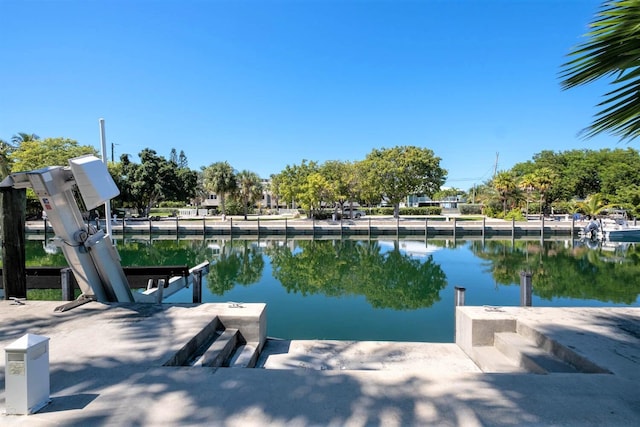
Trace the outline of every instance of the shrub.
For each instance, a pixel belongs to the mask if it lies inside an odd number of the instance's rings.
[[[185,203],[184,202],[170,201],[160,201],[158,205],[159,208],[182,208],[186,207]]]
[[[379,207],[373,209],[372,213],[378,215],[393,215],[394,211],[394,208],[392,207]]]
[[[512,209],[504,215],[503,216],[505,220],[511,220],[513,219],[517,221],[521,221],[525,220],[525,218],[521,210],[519,209]]]
[[[485,206],[484,209],[484,215],[488,216],[486,217],[496,218],[498,217],[496,213],[491,206]]]
[[[482,204],[458,204],[458,206],[459,210],[462,215],[478,215],[482,214],[483,209],[484,205]]]
[[[422,215],[420,216],[429,215],[440,215],[442,211],[442,208],[435,206],[428,206],[424,207],[405,207],[400,209],[400,215],[405,215],[409,216],[414,215]]]

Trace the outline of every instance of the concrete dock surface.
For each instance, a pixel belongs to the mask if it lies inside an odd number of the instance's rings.
[[[266,340],[257,368],[213,368],[190,366],[162,366],[197,331],[201,330],[218,312],[231,317],[245,309],[253,317],[254,304],[243,307],[219,304],[111,304],[92,302],[65,312],[53,312],[60,302],[26,301],[22,306],[0,300],[0,350],[27,333],[49,337],[50,389],[51,403],[32,415],[0,415],[1,426],[263,426],[636,426],[640,424],[640,308],[569,308],[463,307],[458,309],[480,324],[492,317],[516,319],[518,323],[547,335],[604,369],[608,373],[487,373],[482,371],[456,343],[359,342]],[[0,359],[0,413],[6,408],[4,355]]]

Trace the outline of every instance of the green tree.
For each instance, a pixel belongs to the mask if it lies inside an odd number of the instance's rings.
[[[11,141],[14,145],[19,145],[23,143],[24,142],[35,141],[40,139],[41,138],[37,135],[33,133],[30,134],[22,132],[20,132],[12,136]]]
[[[185,201],[178,199],[189,195],[185,194],[179,195],[185,191],[182,187],[175,165],[149,148],[145,148],[139,153],[140,164],[131,163],[126,155],[121,156],[123,178],[120,182],[126,181],[124,186],[127,201],[139,210],[143,215],[148,215],[152,206],[163,200]],[[195,186],[195,179],[193,185]]]
[[[359,161],[354,164],[354,186],[355,184],[354,193],[355,198],[359,203],[367,205],[371,207],[380,204],[382,200],[382,195],[378,188],[376,188],[376,184],[368,179],[368,164],[364,161]]]
[[[331,199],[333,194],[332,187],[327,179],[319,172],[313,172],[307,176],[301,187],[298,199],[304,209],[308,211],[310,217],[313,217],[315,212],[322,207],[323,201],[327,201]]]
[[[394,207],[394,218],[399,216],[399,203],[409,195],[416,194],[431,196],[440,189],[446,178],[448,172],[440,166],[440,158],[435,156],[432,150],[413,146],[398,146],[388,149],[375,149],[367,155],[363,163],[366,170],[367,179],[371,182],[373,187],[381,196],[386,198]]]
[[[601,194],[596,193],[587,197],[584,201],[577,203],[577,207],[583,214],[591,216],[595,216],[601,214],[603,210],[607,208],[608,206],[606,202],[603,198]]]
[[[247,219],[249,205],[254,203],[262,196],[262,186],[260,178],[255,172],[244,170],[237,174],[237,193],[238,197],[242,202],[244,215],[244,219]]]
[[[316,162],[303,159],[300,165],[287,165],[284,170],[278,174],[279,192],[282,197],[291,208],[295,208],[299,202],[307,196],[308,188],[304,188],[307,184],[307,179],[310,174],[318,172],[319,168]],[[311,211],[307,213],[311,216]]]
[[[14,148],[11,144],[1,139],[0,140],[0,180],[4,179],[6,176],[10,174],[11,170],[11,163],[9,155]]]
[[[46,138],[42,140],[38,139],[29,139],[20,143],[15,149],[11,150],[8,156],[12,164],[12,172],[27,171],[38,169],[49,166],[68,166],[68,159],[88,154],[99,155],[94,147],[86,145],[79,145],[75,140],[64,138]]]
[[[531,195],[535,189],[535,177],[533,173],[528,173],[521,177],[518,182],[518,186],[526,195],[526,214],[528,217],[529,211],[529,205],[531,201]]]
[[[238,186],[235,172],[231,165],[225,161],[223,162],[216,162],[203,169],[203,185],[206,190],[217,195],[220,199],[222,214],[226,216],[226,196],[235,192]]]
[[[272,202],[269,208],[273,208],[274,204],[276,209],[279,209],[280,187],[280,174],[271,174],[270,179],[269,188],[266,189],[272,198]]]
[[[503,212],[506,216],[507,210],[507,202],[509,198],[513,196],[517,186],[515,178],[512,172],[508,171],[501,171],[492,179],[492,184],[496,191],[499,195],[503,206]]]
[[[591,125],[584,131],[586,136],[590,137],[603,132],[609,132],[624,139],[635,139],[640,133],[640,99],[637,95],[640,91],[640,74],[638,70],[638,63],[640,59],[640,38],[638,38],[638,28],[640,24],[640,0],[613,0],[604,2],[594,21],[590,25],[591,31],[586,34],[587,40],[576,47],[569,53],[570,60],[562,66],[562,87],[567,89],[586,84],[602,78],[613,78],[610,82],[615,88],[606,94],[606,99],[597,105],[603,109],[597,113]]]
[[[540,193],[540,200],[541,216],[544,212],[544,208],[547,201],[547,196],[553,185],[557,176],[553,169],[547,168],[540,168],[534,172],[533,178],[534,186]]]
[[[320,168],[320,173],[326,181],[326,187],[327,191],[325,197],[325,201],[334,205],[335,210],[339,209],[344,210],[344,204],[350,200],[350,196],[355,193],[352,190],[354,185],[353,180],[353,167],[351,163],[334,160],[324,162]]]

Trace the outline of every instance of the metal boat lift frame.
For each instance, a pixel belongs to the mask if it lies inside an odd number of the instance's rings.
[[[95,208],[119,194],[118,189],[102,161],[93,155],[74,158],[69,160],[70,167],[54,166],[31,171],[14,173],[3,180],[0,186],[18,188],[32,188],[39,199],[43,209],[56,235],[55,242],[61,249],[69,265],[84,296],[104,302],[135,302],[134,298],[123,270],[117,253],[109,235],[86,224],[76,201],[73,189],[77,186],[87,210]]]

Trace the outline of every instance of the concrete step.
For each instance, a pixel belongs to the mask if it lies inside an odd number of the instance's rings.
[[[194,336],[169,359],[163,366],[187,366],[191,364],[190,362],[200,356],[210,345],[216,337],[218,329],[222,328],[220,320],[216,317]]]
[[[194,364],[194,366],[213,367],[222,367],[235,350],[240,337],[238,329],[225,329],[219,336]]]
[[[516,364],[503,353],[493,346],[478,346],[473,348],[473,352],[472,359],[481,370],[486,373],[529,373],[526,369]]]
[[[578,353],[572,349],[545,335],[539,331],[520,321],[517,327],[517,333],[522,336],[535,343],[540,348],[553,355],[564,362],[575,368],[576,371],[582,373],[599,373],[612,374],[609,370],[601,367]]]
[[[253,342],[239,346],[231,358],[229,362],[229,367],[236,368],[251,368],[255,367],[259,355],[258,350],[258,342]]]
[[[494,347],[502,353],[515,364],[533,373],[543,374],[550,373],[577,373],[578,371],[572,366],[556,357],[539,346],[533,341],[524,337],[518,333],[508,332],[500,332],[494,334]]]

